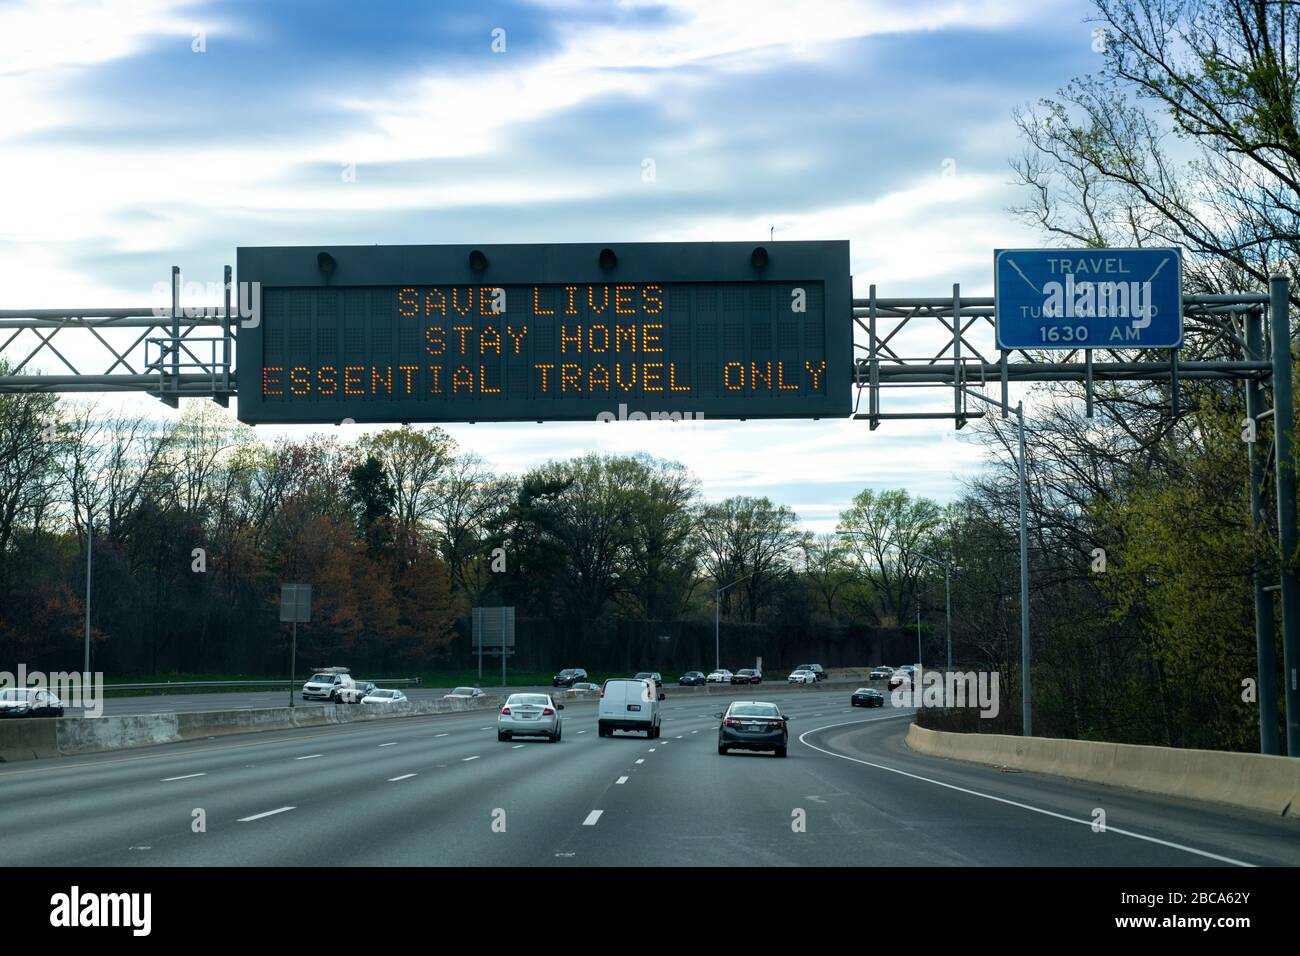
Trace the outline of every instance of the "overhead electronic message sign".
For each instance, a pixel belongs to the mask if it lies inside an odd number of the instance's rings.
[[[663,243],[449,246],[259,247],[238,249],[238,280],[259,306],[238,330],[239,419],[251,423],[593,420],[657,414],[701,418],[793,418],[847,415],[852,401],[852,309],[847,240],[767,243]]]
[[[1152,348],[1180,348],[1182,339],[1181,254],[1178,248],[1101,248],[1097,249],[1019,249],[995,250],[995,302],[997,345],[1004,349]]]

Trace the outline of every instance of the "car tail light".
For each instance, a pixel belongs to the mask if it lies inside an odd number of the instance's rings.
[[[557,712],[551,707],[545,707],[542,712],[542,716],[550,716],[555,714]]]
[[[602,700],[605,695],[605,688],[603,684],[600,689],[600,695],[599,695]]]
[[[741,726],[741,721],[737,718],[728,717],[723,720],[724,726],[737,727]]]
[[[773,721],[768,721],[767,726],[774,729],[783,727],[782,721],[778,720],[771,720]]]
[[[501,711],[501,715],[510,715],[511,713],[509,706],[504,706]]]

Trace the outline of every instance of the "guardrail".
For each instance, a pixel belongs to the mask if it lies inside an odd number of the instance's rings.
[[[221,687],[242,688],[283,688],[300,686],[305,680],[251,680],[160,682],[153,683],[105,684],[104,691],[132,690],[166,690]],[[388,679],[372,681],[368,679],[354,678],[357,683],[372,683],[388,686],[421,686],[421,677],[410,678]]]

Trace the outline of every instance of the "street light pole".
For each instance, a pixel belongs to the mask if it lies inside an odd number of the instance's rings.
[[[720,670],[720,596],[728,589],[752,577],[752,573],[715,590],[715,670]]]
[[[91,598],[93,526],[93,510],[87,507],[87,548],[85,613],[84,656],[84,668],[83,672],[87,677],[90,673],[91,607]]]

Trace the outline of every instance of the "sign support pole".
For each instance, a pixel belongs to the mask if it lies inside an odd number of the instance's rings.
[[[1255,608],[1257,663],[1257,703],[1259,714],[1260,754],[1280,755],[1278,728],[1274,607],[1271,595],[1265,589],[1263,562],[1256,556],[1252,575]],[[1265,528],[1262,497],[1268,464],[1255,439],[1247,445],[1249,469],[1249,501],[1252,529],[1258,533]],[[1264,358],[1263,310],[1245,312],[1245,338],[1247,358],[1252,360]],[[1247,414],[1257,431],[1263,409],[1262,388],[1257,378],[1247,378],[1245,393]]]
[[[1281,614],[1283,638],[1284,689],[1287,755],[1300,758],[1300,688],[1297,681],[1297,670],[1300,666],[1300,578],[1297,574],[1297,486],[1293,450],[1294,410],[1290,329],[1288,305],[1289,281],[1285,275],[1275,275],[1270,280],[1270,313],[1272,326],[1275,452],[1279,546]]]

